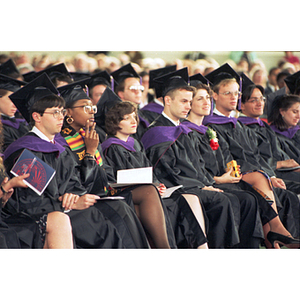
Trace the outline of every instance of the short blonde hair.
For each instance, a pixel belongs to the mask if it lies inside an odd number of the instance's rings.
[[[227,78],[222,80],[217,84],[212,87],[212,89],[213,91],[218,94],[220,87],[223,86],[227,85],[231,83],[237,83],[239,86],[239,84],[235,78]]]

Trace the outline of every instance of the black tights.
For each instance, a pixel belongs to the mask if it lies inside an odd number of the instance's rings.
[[[152,185],[142,185],[137,187],[131,191],[132,195],[132,199],[135,207],[136,212],[146,232],[150,237],[151,242],[153,242],[155,248],[170,248],[167,235],[165,218],[159,195],[157,189]]]

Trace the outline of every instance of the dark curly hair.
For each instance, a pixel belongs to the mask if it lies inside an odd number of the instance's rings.
[[[137,109],[132,103],[125,101],[123,102],[118,103],[107,112],[105,118],[105,128],[107,134],[110,135],[116,135],[117,131],[121,129],[119,126],[119,124],[123,119],[125,115],[130,114],[134,112],[136,113],[136,118],[138,123],[139,121],[138,116]]]

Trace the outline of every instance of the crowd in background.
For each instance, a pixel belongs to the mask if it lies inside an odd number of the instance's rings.
[[[221,62],[219,62],[212,56],[199,52],[191,52],[180,57],[167,61],[167,59],[146,57],[144,53],[140,51],[127,51],[121,52],[116,56],[111,55],[109,51],[86,51],[88,52],[76,53],[72,56],[58,56],[54,59],[51,54],[42,52],[38,55],[31,56],[30,53],[20,52],[0,53],[0,65],[10,58],[12,58],[21,74],[25,74],[32,71],[38,72],[52,65],[64,62],[69,72],[75,72],[91,74],[104,70],[111,73],[130,62],[136,71],[143,79],[142,83],[145,89],[144,97],[147,97],[149,79],[148,74],[149,70],[160,68],[170,65],[176,64],[178,70],[184,67],[188,67],[189,76],[200,73],[204,76],[206,75],[224,63],[229,63],[234,70],[239,73],[244,72],[256,84],[263,86],[266,90],[266,97],[269,92],[273,92],[281,88],[285,85],[284,80],[287,76],[300,70],[299,58],[291,51],[283,51],[282,56],[271,68],[267,68],[265,62],[259,57],[258,53],[249,51],[233,51],[229,53],[228,58]],[[147,100],[143,99],[146,105]]]

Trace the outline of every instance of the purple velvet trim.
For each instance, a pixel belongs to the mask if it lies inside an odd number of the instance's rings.
[[[38,137],[36,136],[26,135],[18,139],[8,146],[6,150],[4,152],[4,160],[10,156],[10,155],[18,150],[27,148],[26,149],[34,151],[39,152],[47,153],[58,152],[58,155],[62,153],[65,150],[63,146],[59,143],[57,143],[53,144]]]
[[[62,133],[57,133],[59,134],[56,134],[54,138],[55,142],[56,142],[63,146],[68,146],[68,144],[65,139],[61,134]]]
[[[144,111],[143,110],[154,112],[160,114],[163,112],[164,108],[165,107],[161,105],[154,102],[151,102],[145,106],[140,110]]]
[[[182,124],[186,126],[191,129],[195,130],[200,133],[203,134],[205,134],[208,128],[206,126],[202,125],[200,125],[200,126],[196,124],[189,121],[184,121],[180,124]]]
[[[294,138],[293,137],[299,129],[300,127],[297,125],[293,127],[283,131],[280,131],[275,125],[271,125],[272,130],[279,134],[280,134],[290,139]]]
[[[16,129],[18,129],[20,125],[20,123],[27,122],[23,119],[16,119],[15,117],[15,122],[8,119],[3,119],[1,120],[2,124],[3,124],[7,125]]]
[[[104,141],[101,145],[103,152],[113,144],[120,145],[122,146],[129,151],[136,152],[136,151],[134,148],[134,138],[130,137],[128,138],[127,142],[124,141],[114,137],[109,137],[108,139]]]
[[[183,134],[187,134],[192,131],[187,127],[181,124],[177,126],[158,126],[150,128],[149,130],[145,132],[141,140],[145,148],[146,149],[147,149],[152,146],[156,145],[160,143],[174,141],[183,133]]]
[[[206,125],[210,123],[215,124],[223,124],[232,123],[234,126],[235,128],[237,121],[237,119],[233,117],[228,117],[216,115],[212,115],[214,116],[206,116],[203,121],[203,124]]]
[[[242,116],[238,118],[238,122],[239,121],[244,124],[246,125],[257,124],[261,127],[265,127],[265,125],[263,121],[259,118],[257,119],[249,117]]]
[[[143,123],[144,124],[146,128],[150,125],[149,122],[140,116],[139,115],[139,119],[140,123]]]

